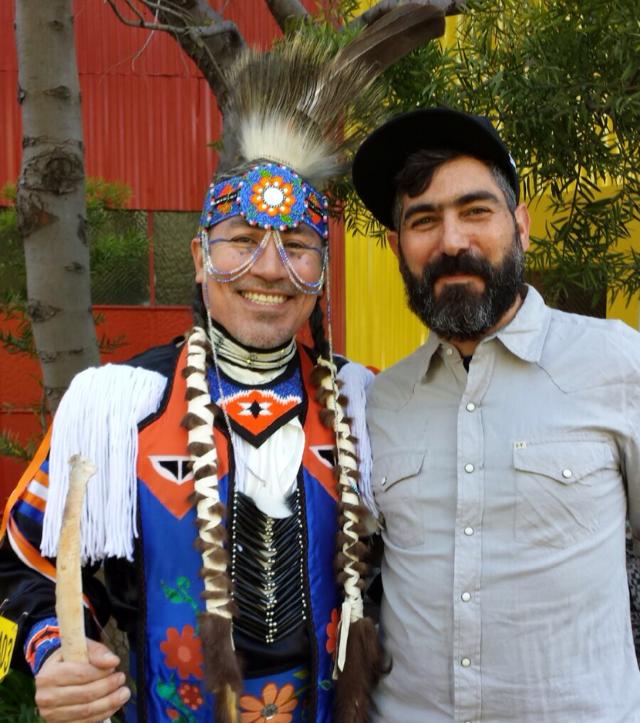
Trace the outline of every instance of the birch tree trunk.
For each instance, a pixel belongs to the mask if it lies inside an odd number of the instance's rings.
[[[18,97],[22,111],[23,135],[23,156],[16,201],[18,224],[24,243],[27,278],[28,311],[31,319],[35,344],[42,369],[44,388],[48,406],[53,412],[73,376],[86,367],[99,363],[98,345],[91,311],[89,251],[85,230],[85,185],[80,94],[76,62],[72,10],[72,0],[16,0],[15,24],[19,74]]]

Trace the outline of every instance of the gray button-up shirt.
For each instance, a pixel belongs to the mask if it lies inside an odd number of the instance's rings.
[[[423,347],[376,378],[369,395],[368,417],[373,449],[373,490],[385,521],[381,626],[385,647],[393,660],[392,672],[381,682],[376,699],[379,720],[388,723],[427,723],[477,721],[524,723],[625,723],[640,721],[640,679],[629,622],[629,598],[625,562],[625,520],[628,510],[635,537],[640,538],[640,335],[623,324],[566,314],[549,309],[532,287],[514,319],[503,329],[478,344],[467,374],[458,351],[432,334]]]

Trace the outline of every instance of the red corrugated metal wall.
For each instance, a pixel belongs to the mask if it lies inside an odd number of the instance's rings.
[[[215,100],[207,84],[174,40],[168,34],[123,26],[104,0],[75,0],[76,47],[81,89],[87,175],[126,182],[133,190],[132,207],[151,210],[197,210],[214,167],[215,153],[206,145],[219,136],[219,118]],[[3,141],[0,162],[0,185],[15,181],[19,173],[21,137],[20,111],[16,100],[17,66],[13,28],[14,2],[3,0],[0,4],[0,101]],[[236,21],[248,43],[266,47],[279,30],[263,4],[254,0],[235,0],[225,12],[225,18]]]
[[[123,26],[103,0],[76,0],[74,4],[78,68],[82,95],[86,175],[127,183],[133,191],[130,207],[147,210],[198,210],[215,164],[215,153],[206,145],[218,137],[219,119],[214,97],[195,67],[168,34]],[[20,168],[21,148],[21,124],[17,93],[17,64],[13,26],[14,2],[0,0],[0,186],[17,180]],[[102,331],[111,336],[123,335],[128,345],[106,361],[126,358],[183,331],[190,322],[190,311],[185,307],[107,307],[100,309],[106,319]],[[12,429],[23,439],[38,430],[37,419],[27,407],[39,399],[37,363],[10,356],[0,348],[0,403],[12,404],[13,410],[0,409],[0,427]],[[210,3],[227,18],[236,22],[248,43],[266,48],[280,31],[263,2],[256,0],[234,0],[233,4],[222,0]],[[335,348],[342,349],[344,336],[343,309],[343,274],[340,244],[334,244],[332,282],[334,299],[333,308]],[[14,485],[21,465],[0,457],[0,500]],[[307,0],[304,5],[315,9],[314,0]]]

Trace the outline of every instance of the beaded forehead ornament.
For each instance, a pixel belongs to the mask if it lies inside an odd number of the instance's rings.
[[[248,224],[266,229],[276,229],[282,231],[295,228],[302,223],[307,224],[324,239],[328,238],[328,199],[285,165],[267,162],[255,165],[245,174],[232,177],[210,185],[205,198],[200,224],[203,229],[208,229],[226,219],[236,216],[242,216]]]

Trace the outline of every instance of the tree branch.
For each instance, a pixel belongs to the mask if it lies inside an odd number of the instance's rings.
[[[375,22],[400,5],[399,0],[381,0],[376,4],[364,12],[356,18],[349,24],[351,28],[357,28],[363,26],[368,26]],[[407,5],[422,6],[431,6],[446,15],[453,15],[458,14],[464,10],[465,0],[418,0],[417,2],[407,3]]]
[[[210,6],[207,0],[106,0],[116,15],[124,24],[151,30],[161,30],[172,34],[182,49],[192,60],[204,76],[218,101],[218,106],[223,110],[227,94],[227,88],[225,79],[227,68],[239,51],[245,47],[245,42],[235,23],[226,20]],[[123,4],[137,19],[126,18],[121,10]],[[155,17],[155,22],[146,19],[141,8],[145,8]]]
[[[136,16],[137,20],[127,19],[120,11],[117,5],[117,0],[107,0],[107,2],[121,22],[126,25],[133,27],[148,29],[153,31],[158,30],[174,33],[178,32],[179,28],[173,25],[169,25],[146,21],[143,16],[132,4],[129,0],[123,0],[125,4]]]
[[[267,7],[281,30],[285,30],[290,19],[302,19],[310,15],[299,0],[265,0]]]

